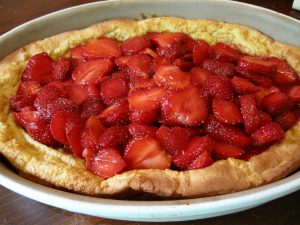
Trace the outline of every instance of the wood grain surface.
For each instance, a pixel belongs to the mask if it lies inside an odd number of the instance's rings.
[[[63,224],[92,225],[100,224],[107,225],[125,225],[132,224],[134,225],[151,224],[155,223],[148,223],[121,221],[93,217],[66,211],[39,203],[12,192],[5,188],[0,187],[0,225],[46,225],[51,224],[59,225]],[[236,225],[300,225],[300,191],[294,193],[284,197],[255,208],[238,213],[202,220],[173,223],[163,223],[166,224],[191,225],[193,224],[210,225],[221,225],[225,224]],[[0,0],[0,35],[25,22],[51,12],[68,7],[86,3],[94,1],[90,0],[55,0],[51,1],[47,0]],[[300,12],[292,9],[292,0],[266,0],[264,1],[258,0],[241,1],[253,4],[268,8],[285,14],[300,20]]]

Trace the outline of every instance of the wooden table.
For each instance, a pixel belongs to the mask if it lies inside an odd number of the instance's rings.
[[[109,225],[118,224],[122,225],[129,224],[133,224],[138,225],[143,223],[120,221],[99,218],[73,213],[39,203],[14,193],[0,186],[0,224],[21,225],[29,225],[33,224],[37,225],[58,224],[56,225],[67,224],[85,225],[94,224],[102,224]],[[300,224],[300,191],[299,191],[284,197],[255,208],[242,212],[224,216],[196,221],[183,222],[175,223],[183,225],[201,224],[219,225],[223,224],[240,225],[295,225]],[[37,0],[0,0],[0,34],[5,32],[24,22],[51,12],[68,7],[90,2],[94,2],[91,0],[61,0],[57,1]],[[270,0],[266,1],[254,0],[247,0],[246,2],[268,8],[280,12],[298,19],[300,19],[300,12],[291,9],[292,1],[286,0]],[[167,224],[176,224],[174,223],[164,223]],[[146,224],[154,224],[152,223],[145,223]]]

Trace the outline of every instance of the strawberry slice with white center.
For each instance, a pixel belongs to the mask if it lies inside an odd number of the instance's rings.
[[[87,168],[89,170],[95,174],[106,179],[111,177],[121,172],[125,169],[126,165],[125,161],[124,160],[116,148],[103,148],[94,156],[92,161]]]
[[[40,83],[37,81],[25,81],[21,82],[18,88],[18,90],[17,94],[20,95],[36,94],[42,87]]]
[[[269,62],[260,57],[255,56],[243,55],[244,56],[240,56],[238,61],[237,63],[238,67],[239,67],[248,71],[249,72],[259,73],[264,74],[269,76],[273,76],[276,72],[277,67],[271,62]]]
[[[101,59],[90,61],[85,62],[78,65],[75,69],[72,74],[72,78],[75,84],[84,84],[99,85],[106,77],[107,74],[111,72],[114,66],[114,62],[110,59],[109,59],[103,58],[105,59]]]
[[[254,96],[258,106],[261,107],[261,102],[264,97],[271,93],[276,92],[280,92],[280,91],[277,87],[273,86],[269,88],[263,88],[259,91],[255,93],[254,92]]]
[[[230,101],[221,100],[217,99],[213,99],[212,106],[213,112],[216,119],[223,123],[235,125],[234,124],[242,123],[243,121],[243,119],[240,111],[238,106],[234,102]]]
[[[81,53],[84,59],[88,59],[111,58],[116,58],[121,56],[122,54],[120,47],[120,45],[116,40],[109,38],[100,38],[91,41],[83,45],[82,46],[82,53]]]
[[[241,148],[232,145],[224,144],[226,143],[216,142],[212,153],[214,157],[218,160],[220,160],[230,158],[234,158],[238,159],[242,158],[244,154],[244,150]]]
[[[205,41],[201,40],[202,41],[198,41],[194,46],[193,51],[193,62],[195,66],[200,66],[205,60],[209,59],[210,55],[210,51],[211,51],[210,47]]]
[[[154,88],[146,89],[138,89],[134,90],[129,94],[128,98],[130,113],[130,120],[133,122],[142,123],[146,124],[154,122],[157,118],[157,115],[160,109],[160,106],[163,98],[166,92],[163,88],[159,87],[152,87]]]
[[[233,100],[233,91],[230,80],[228,78],[219,76],[209,76],[206,80],[203,85],[203,91],[205,96],[225,100]]]
[[[168,154],[169,154],[173,157],[182,154],[187,144],[189,138],[189,134],[187,130],[184,128],[177,127],[169,128],[165,126],[161,126],[156,132],[156,136],[159,141],[166,150]]]
[[[235,75],[235,68],[233,64],[216,60],[212,60],[208,59],[203,62],[203,68],[212,72],[218,75],[226,77],[231,78]]]
[[[88,118],[84,126],[81,136],[81,144],[83,148],[98,150],[100,149],[99,140],[102,133],[104,132],[105,128],[104,126],[98,118],[94,116],[92,116]]]
[[[289,100],[288,96],[285,93],[281,92],[274,92],[267,95],[262,99],[261,104],[262,108],[268,112],[273,115],[277,115],[287,110],[288,110]]]
[[[199,89],[192,87],[177,91],[173,91],[168,94],[164,100],[162,104],[162,110],[163,120],[165,124],[177,126],[177,125],[192,126],[198,126],[205,122],[206,118],[208,114],[208,110],[206,102],[201,93]]]
[[[18,124],[25,128],[25,129],[32,138],[46,145],[51,146],[52,146],[56,143],[51,133],[49,124],[47,124],[43,121],[38,112],[34,111],[23,111],[25,112],[13,113],[15,119]]]
[[[245,78],[243,78],[236,76],[231,80],[232,86],[234,90],[237,94],[251,94],[259,91],[260,89],[261,88],[257,86],[247,79]]]
[[[152,65],[153,61],[150,56],[149,56],[145,54],[137,54],[139,55],[129,56],[128,55],[128,60],[126,64],[128,73],[129,73],[131,79],[135,78],[133,77],[138,77],[149,78],[152,73]]]
[[[224,43],[219,42],[212,46],[212,54],[214,59],[219,60],[225,62],[231,63],[235,63],[241,54],[241,53],[238,49]]]
[[[183,153],[174,158],[173,163],[178,167],[181,169],[187,169],[192,162],[203,152],[205,151],[209,153],[211,152],[214,146],[214,141],[208,136],[198,137],[200,136],[196,136],[189,140],[189,141]]]
[[[214,161],[211,157],[210,153],[206,152],[208,151],[204,151],[198,155],[198,157],[186,168],[189,170],[199,169],[207,167],[213,164],[214,162]]]
[[[147,48],[150,48],[151,46],[150,41],[146,36],[143,36],[139,37],[135,37],[128,39],[122,43],[121,48],[124,55],[131,55],[136,54],[141,51]]]
[[[138,169],[169,169],[171,162],[171,156],[167,154],[163,148],[157,140],[151,137],[147,136],[146,137],[133,139],[133,140],[129,142],[124,153],[124,158],[127,165],[127,170]]]
[[[261,126],[260,112],[259,111],[257,107],[255,99],[253,95],[245,95],[243,96],[239,96],[239,101],[243,118],[245,127],[245,131],[248,133],[252,133],[253,132]]]
[[[154,44],[158,46],[163,47],[169,46],[177,42],[183,42],[188,38],[189,38],[186,34],[180,33],[158,33],[152,32],[154,33],[148,33],[147,36]]]
[[[204,83],[210,76],[214,76],[214,73],[211,72],[207,70],[203,69],[199,67],[193,67],[190,72],[191,82],[194,85],[198,87],[202,87]]]
[[[49,83],[51,79],[51,75],[53,68],[53,62],[52,58],[46,53],[44,52],[35,55],[31,57],[27,63],[25,68],[23,72],[22,73],[21,80],[24,81],[37,81],[41,84],[45,84]]]
[[[50,124],[50,129],[54,139],[63,144],[66,145],[68,144],[68,140],[66,134],[66,125],[69,120],[74,121],[80,121],[81,119],[79,115],[73,112],[69,111],[58,111],[60,112],[56,112],[52,118]]]
[[[182,89],[188,87],[190,84],[190,74],[186,72],[183,72],[178,66],[172,65],[163,65],[158,67],[155,73],[153,78],[155,82],[157,85],[165,87],[169,89]]]
[[[245,134],[242,130],[237,127],[230,125],[220,123],[219,121],[212,116],[210,116],[207,121],[205,125],[205,129],[208,134],[214,138],[222,142],[243,148],[251,144],[251,138]]]
[[[111,105],[102,111],[99,117],[104,124],[110,126],[120,124],[128,124],[129,122],[129,106],[127,101],[123,101],[125,102],[122,102]]]
[[[279,141],[284,138],[284,131],[278,123],[274,122],[272,123],[270,123],[263,126],[253,133],[252,136],[254,139],[256,144],[261,145],[267,144],[270,143],[277,141]]]

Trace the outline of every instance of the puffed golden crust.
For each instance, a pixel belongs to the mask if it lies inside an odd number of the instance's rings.
[[[84,29],[67,32],[31,43],[9,55],[0,62],[0,109],[0,153],[16,168],[24,173],[35,176],[57,187],[84,194],[108,197],[113,197],[118,194],[128,191],[141,191],[169,198],[181,198],[207,196],[239,191],[273,182],[286,176],[300,167],[300,122],[287,132],[284,139],[279,143],[273,145],[265,152],[246,161],[234,159],[221,160],[206,168],[180,172],[176,171],[151,169],[147,170],[134,170],[117,175],[106,180],[94,175],[86,170],[83,160],[41,144],[35,141],[14,122],[9,105],[9,99],[16,94],[17,88],[20,81],[20,74],[30,56],[45,51],[55,59],[63,55],[70,55],[70,49],[81,43],[103,36],[111,37],[122,41],[131,37],[143,35],[147,32],[182,32],[188,34],[194,39],[202,39],[211,44],[218,42],[225,42],[233,44],[240,48],[243,52],[254,55],[265,56],[273,55],[287,60],[300,76],[300,48],[287,45],[277,42],[255,30],[241,25],[205,20],[189,20],[171,17],[163,17],[138,21],[126,19],[111,20],[100,23]]]

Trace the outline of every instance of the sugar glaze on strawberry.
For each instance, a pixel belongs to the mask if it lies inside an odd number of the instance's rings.
[[[262,153],[251,149],[265,149],[284,138],[284,132],[294,126],[299,119],[300,85],[297,74],[284,59],[273,57],[261,57],[244,54],[235,46],[225,43],[217,43],[211,46],[201,39],[197,41],[182,33],[149,33],[143,36],[131,38],[122,43],[110,38],[99,38],[72,48],[70,58],[62,57],[55,61],[45,52],[37,54],[31,57],[21,75],[21,82],[16,96],[11,98],[11,107],[16,123],[23,127],[32,138],[46,145],[56,148],[62,148],[85,160],[87,169],[93,173],[104,178],[108,178],[124,171],[136,169],[162,169],[185,170],[199,169],[209,166],[218,160],[225,160],[230,157],[248,161],[253,155]]]

